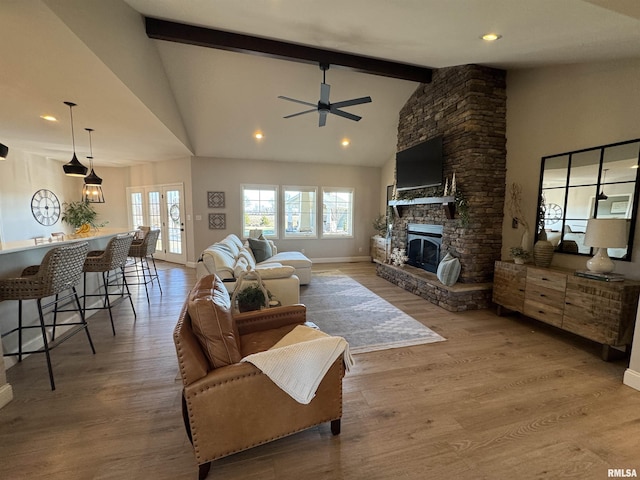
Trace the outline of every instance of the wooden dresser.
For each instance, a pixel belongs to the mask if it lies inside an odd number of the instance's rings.
[[[390,246],[390,239],[376,235],[376,236],[371,237],[370,253],[373,262],[386,263],[388,259],[390,254],[389,250]]]
[[[512,262],[496,261],[492,301],[498,305],[498,315],[502,314],[502,308],[515,311],[602,344],[603,348],[603,359],[608,360],[611,346],[629,345],[632,339],[640,289],[640,282],[628,280],[621,282],[607,282],[575,276],[573,271],[553,268],[543,268],[530,265],[517,265]]]

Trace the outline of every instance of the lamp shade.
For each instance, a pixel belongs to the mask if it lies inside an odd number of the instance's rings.
[[[627,236],[627,220],[622,218],[597,218],[588,220],[584,242],[585,246],[601,248],[623,248],[627,246],[628,239]]]

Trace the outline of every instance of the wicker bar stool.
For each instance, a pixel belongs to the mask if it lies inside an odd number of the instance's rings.
[[[41,264],[25,268],[21,276],[16,278],[0,279],[0,300],[18,300],[18,327],[2,334],[2,337],[18,332],[18,352],[4,353],[4,356],[18,356],[18,361],[22,361],[23,354],[45,353],[48,368],[51,390],[55,390],[55,386],[50,356],[50,350],[80,331],[85,330],[92,352],[96,354],[75,286],[81,278],[85,259],[88,251],[88,242],[82,242],[54,248],[47,252]],[[69,330],[59,339],[49,341],[47,337],[47,327],[55,327],[58,309],[58,303],[71,297],[74,302],[80,315],[80,321],[66,322],[64,326],[78,326]],[[40,328],[42,337],[43,347],[37,350],[23,351],[23,331],[31,328]],[[23,325],[22,312],[22,300],[33,300],[37,301],[39,320],[39,325]],[[44,318],[44,309],[53,305],[54,320],[53,324],[46,324]],[[42,299],[55,295],[55,300],[43,305]],[[62,297],[60,294],[67,291],[71,291]]]
[[[115,329],[112,312],[111,295],[109,291],[109,287],[119,287],[120,290],[118,294],[121,300],[128,297],[135,319],[136,313],[127,281],[125,273],[125,266],[131,245],[134,238],[132,233],[118,236],[111,239],[104,250],[89,251],[84,264],[84,282],[83,307],[85,312],[88,310],[99,310],[108,309],[112,328],[113,335],[115,335]],[[104,287],[104,294],[87,294],[87,272],[96,272],[102,274],[102,283]],[[86,307],[86,299],[93,297],[103,297],[102,306],[92,307]],[[110,272],[115,272],[115,283],[111,282]],[[123,278],[121,284],[117,277]]]
[[[154,255],[156,249],[156,245],[160,234],[160,230],[156,229],[148,231],[142,240],[135,240],[130,247],[128,256],[132,258],[133,262],[129,267],[130,271],[135,270],[135,275],[137,279],[136,283],[129,282],[130,285],[144,285],[148,303],[150,301],[148,291],[147,285],[157,280],[161,295],[162,290],[155,262]],[[142,274],[142,280],[139,279]],[[151,263],[148,262],[150,257]]]

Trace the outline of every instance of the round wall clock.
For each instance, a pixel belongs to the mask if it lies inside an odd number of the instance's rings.
[[[36,191],[31,200],[31,208],[34,218],[41,224],[47,226],[55,224],[59,219],[61,211],[60,203],[56,195],[52,191],[45,189],[41,189]]]
[[[550,225],[557,223],[562,217],[562,208],[558,205],[554,203],[549,203],[545,205],[545,222]]]

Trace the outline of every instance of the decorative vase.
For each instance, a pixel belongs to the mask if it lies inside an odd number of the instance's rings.
[[[554,247],[552,243],[546,240],[538,240],[535,244],[533,249],[534,265],[541,267],[546,267],[550,266],[554,252]]]
[[[530,237],[528,229],[525,229],[522,235],[521,240],[521,245],[522,249],[527,250],[530,248],[529,241],[529,237]]]
[[[526,264],[525,263],[525,258],[521,257],[514,257],[514,263],[520,265]]]

